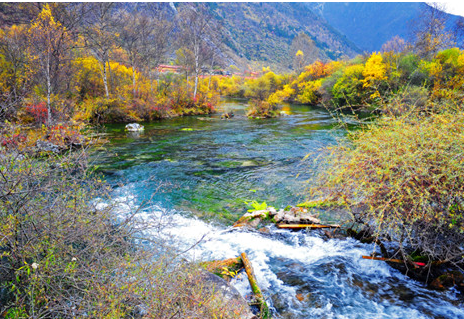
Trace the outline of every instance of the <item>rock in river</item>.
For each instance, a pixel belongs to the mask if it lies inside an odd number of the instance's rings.
[[[125,128],[127,131],[136,132],[143,131],[144,129],[145,128],[141,125],[137,123],[126,124]]]

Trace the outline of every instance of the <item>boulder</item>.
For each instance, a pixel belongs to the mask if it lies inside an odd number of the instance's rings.
[[[464,276],[461,272],[457,271],[452,271],[444,273],[435,279],[430,283],[430,287],[437,290],[445,290],[455,286],[459,289],[463,289],[464,285]]]
[[[136,132],[143,131],[144,129],[144,127],[137,123],[130,123],[132,124],[127,124],[125,127],[126,130],[132,132]]]
[[[255,228],[260,224],[262,220],[269,218],[270,214],[269,215],[269,210],[257,210],[259,211],[255,211],[244,214],[233,226],[234,227],[240,227]]]

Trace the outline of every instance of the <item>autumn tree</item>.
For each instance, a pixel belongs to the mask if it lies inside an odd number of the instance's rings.
[[[175,51],[176,55],[176,59],[175,61],[176,65],[182,66],[185,73],[186,79],[186,89],[188,93],[189,87],[189,77],[192,71],[195,67],[195,59],[194,55],[192,51],[184,47],[182,47]]]
[[[127,55],[128,62],[132,69],[133,77],[133,93],[135,97],[137,90],[136,85],[136,72],[144,72],[150,79],[151,69],[155,69],[166,55],[168,47],[168,39],[173,26],[162,16],[161,9],[149,3],[149,7],[143,12],[138,11],[137,7],[130,13],[124,10],[118,14],[116,26],[118,34],[117,41],[120,47],[124,49]]]
[[[364,78],[362,81],[363,85],[363,88],[366,88],[372,92],[370,96],[371,99],[381,96],[379,90],[382,83],[387,80],[386,71],[386,66],[384,62],[381,54],[374,52],[369,58],[366,62],[365,66],[363,70],[362,74]]]
[[[32,23],[29,29],[29,47],[46,82],[47,108],[47,124],[51,124],[51,97],[54,87],[53,82],[56,82],[66,51],[66,47],[69,46],[69,39],[67,29],[58,21],[53,16],[49,5],[46,4],[36,19]]]
[[[415,50],[419,56],[429,58],[441,50],[450,47],[453,43],[451,33],[445,30],[448,15],[445,13],[443,4],[434,3],[432,4],[423,4],[419,16],[412,21],[412,32],[414,39],[414,44]]]
[[[20,105],[29,90],[32,83],[33,71],[29,64],[30,58],[28,53],[27,36],[27,29],[21,26],[12,25],[14,26],[0,30],[0,119],[4,119],[14,115],[15,111]]]

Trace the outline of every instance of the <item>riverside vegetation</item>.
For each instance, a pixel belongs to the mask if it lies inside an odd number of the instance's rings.
[[[228,306],[215,304],[209,296],[198,293],[203,287],[192,279],[190,267],[178,261],[172,249],[155,240],[147,245],[141,225],[149,225],[136,214],[121,217],[114,206],[97,205],[107,199],[108,187],[88,166],[82,129],[88,124],[150,121],[167,117],[213,113],[220,96],[250,98],[249,117],[271,117],[279,115],[279,105],[285,102],[321,105],[335,112],[347,110],[371,112],[378,117],[327,151],[324,160],[330,168],[324,171],[310,195],[328,204],[346,206],[350,220],[364,227],[364,231],[381,242],[392,241],[397,249],[393,251],[410,267],[418,260],[425,261],[427,270],[438,264],[452,265],[461,271],[464,263],[464,222],[463,209],[464,161],[463,146],[464,51],[450,45],[443,30],[436,39],[430,34],[419,35],[413,46],[396,37],[386,44],[381,51],[348,60],[313,62],[295,73],[277,74],[267,68],[260,69],[258,77],[204,75],[203,66],[217,54],[206,42],[197,47],[186,41],[187,31],[175,41],[172,36],[174,28],[154,11],[150,19],[140,13],[114,13],[104,4],[91,4],[89,21],[76,20],[80,12],[55,4],[46,4],[41,10],[22,12],[31,18],[25,23],[4,25],[0,31],[0,116],[2,120],[0,167],[1,178],[0,211],[0,260],[2,314],[8,318],[83,317],[118,318],[141,313],[156,318],[217,317]],[[168,47],[177,44],[176,63],[183,66],[182,73],[153,74],[153,69],[166,59]],[[62,154],[45,154],[37,150],[37,141],[45,141],[57,146]],[[197,17],[187,10],[183,13],[185,20],[205,29]],[[145,38],[139,38],[140,30],[157,30]],[[296,62],[305,55],[297,51]],[[211,62],[210,70],[220,65]]]

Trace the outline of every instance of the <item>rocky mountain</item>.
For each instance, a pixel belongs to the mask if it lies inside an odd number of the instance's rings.
[[[327,23],[323,18],[316,14],[305,3],[250,3],[234,3],[221,2],[206,4],[214,17],[223,27],[223,41],[228,49],[228,55],[242,63],[257,61],[264,65],[274,65],[286,69],[291,69],[294,55],[292,51],[292,41],[297,35],[304,33],[310,37],[317,50],[311,52],[316,52],[317,58],[324,60],[335,59],[343,57],[352,57],[361,52],[359,48],[355,45],[345,36]]]

